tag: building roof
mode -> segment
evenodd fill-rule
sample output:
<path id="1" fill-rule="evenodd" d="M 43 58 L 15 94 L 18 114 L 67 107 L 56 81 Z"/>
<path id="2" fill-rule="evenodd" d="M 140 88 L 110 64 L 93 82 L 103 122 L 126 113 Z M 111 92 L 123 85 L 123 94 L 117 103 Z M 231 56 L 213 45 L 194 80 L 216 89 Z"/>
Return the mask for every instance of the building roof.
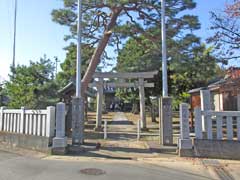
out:
<path id="1" fill-rule="evenodd" d="M 76 85 L 77 84 L 73 81 L 72 81 L 69 83 L 64 87 L 58 91 L 58 93 L 64 95 L 64 94 L 68 94 L 73 91 L 75 91 Z M 87 96 L 94 97 L 96 96 L 96 90 L 95 90 L 92 88 L 88 88 L 86 92 Z"/>
<path id="2" fill-rule="evenodd" d="M 208 89 L 213 91 L 221 88 L 222 90 L 227 89 L 231 86 L 238 87 L 240 88 L 240 68 L 234 67 L 230 67 L 226 72 L 226 74 L 224 78 L 218 78 L 214 80 L 206 87 L 202 87 L 190 90 L 189 93 L 191 94 L 200 92 L 200 90 Z"/>
<path id="3" fill-rule="evenodd" d="M 189 91 L 187 91 L 191 94 L 197 93 L 201 91 L 200 90 L 208 89 L 208 90 L 212 91 L 216 90 L 221 89 L 221 91 L 226 91 L 230 89 L 231 90 L 233 86 L 236 89 L 240 89 L 240 78 L 233 79 L 229 78 L 227 79 L 220 79 L 220 80 L 210 84 L 206 87 L 202 87 L 193 89 Z"/>
<path id="4" fill-rule="evenodd" d="M 200 90 L 207 89 L 203 87 L 199 87 L 201 88 L 196 88 L 189 91 L 187 92 L 191 94 L 192 94 L 200 92 Z"/>

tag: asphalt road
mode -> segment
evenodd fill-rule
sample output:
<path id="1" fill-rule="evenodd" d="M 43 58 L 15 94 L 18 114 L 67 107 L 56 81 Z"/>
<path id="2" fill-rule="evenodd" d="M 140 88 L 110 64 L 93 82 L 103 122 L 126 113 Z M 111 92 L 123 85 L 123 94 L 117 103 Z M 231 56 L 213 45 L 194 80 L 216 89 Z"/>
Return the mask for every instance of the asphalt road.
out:
<path id="1" fill-rule="evenodd" d="M 200 172 L 196 174 L 194 169 L 193 171 L 179 168 L 171 168 L 166 165 L 162 166 L 157 166 L 146 163 L 121 161 L 110 161 L 106 160 L 98 161 L 93 160 L 79 161 L 64 160 L 49 159 L 48 158 L 42 159 L 18 155 L 7 152 L 0 151 L 0 180 L 76 180 L 91 180 L 93 179 L 102 180 L 158 180 L 164 179 L 165 180 L 171 180 L 175 179 L 182 180 L 188 180 L 212 179 L 207 172 L 203 173 Z M 98 175 L 87 175 L 82 173 L 81 170 L 90 168 L 94 168 L 102 170 L 106 174 Z"/>

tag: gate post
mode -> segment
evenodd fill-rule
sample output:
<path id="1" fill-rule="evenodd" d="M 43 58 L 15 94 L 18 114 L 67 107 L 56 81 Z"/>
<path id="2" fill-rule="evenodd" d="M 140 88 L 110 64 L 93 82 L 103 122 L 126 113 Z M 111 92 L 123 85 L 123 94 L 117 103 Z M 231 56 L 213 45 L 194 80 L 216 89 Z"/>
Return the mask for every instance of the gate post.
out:
<path id="1" fill-rule="evenodd" d="M 147 130 L 146 118 L 145 107 L 145 97 L 144 84 L 144 80 L 145 79 L 141 78 L 139 80 L 139 89 L 140 105 L 140 112 L 141 126 L 142 130 Z"/>
<path id="2" fill-rule="evenodd" d="M 56 106 L 56 136 L 57 137 L 53 138 L 53 146 L 52 153 L 55 154 L 66 154 L 67 141 L 67 137 L 65 135 L 65 104 L 63 103 L 58 103 Z"/>
<path id="3" fill-rule="evenodd" d="M 206 111 L 211 110 L 211 100 L 210 91 L 208 90 L 200 90 L 201 102 L 201 109 L 202 111 Z M 207 127 L 207 118 L 204 116 L 202 116 L 202 127 L 204 132 L 206 132 L 208 128 Z"/>
<path id="4" fill-rule="evenodd" d="M 188 104 L 184 103 L 183 103 L 181 104 L 180 105 L 180 136 L 179 141 L 178 143 L 180 156 L 188 156 L 188 154 L 190 152 L 189 156 L 190 154 L 191 156 L 192 144 L 192 140 L 190 139 L 189 132 L 190 134 L 189 127 L 189 115 Z"/>

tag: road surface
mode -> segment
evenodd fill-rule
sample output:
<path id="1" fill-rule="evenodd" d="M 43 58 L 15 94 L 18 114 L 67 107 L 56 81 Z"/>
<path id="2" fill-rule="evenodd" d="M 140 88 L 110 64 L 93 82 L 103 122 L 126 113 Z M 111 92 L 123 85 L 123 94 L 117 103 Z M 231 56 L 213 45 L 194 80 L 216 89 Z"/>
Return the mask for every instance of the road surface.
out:
<path id="1" fill-rule="evenodd" d="M 21 155 L 0 151 L 0 180 L 76 180 L 85 180 L 89 179 L 106 180 L 162 180 L 160 179 L 169 180 L 177 179 L 180 180 L 188 180 L 214 179 L 202 165 L 190 163 L 186 161 L 181 163 L 177 161 L 169 160 L 168 159 L 160 160 L 158 164 L 155 160 L 145 160 L 149 162 L 142 160 L 129 161 L 124 160 L 118 161 L 103 159 L 98 160 L 81 157 L 63 157 L 51 156 L 38 158 L 36 157 Z M 85 169 L 90 169 L 90 173 L 99 171 L 100 169 L 103 174 L 99 175 L 89 175 L 82 172 Z"/>

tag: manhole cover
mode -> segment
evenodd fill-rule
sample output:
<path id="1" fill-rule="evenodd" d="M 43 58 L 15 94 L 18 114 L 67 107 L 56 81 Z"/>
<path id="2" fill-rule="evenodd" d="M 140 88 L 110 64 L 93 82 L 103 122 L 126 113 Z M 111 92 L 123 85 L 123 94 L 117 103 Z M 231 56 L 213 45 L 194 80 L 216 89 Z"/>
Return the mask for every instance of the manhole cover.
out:
<path id="1" fill-rule="evenodd" d="M 88 175 L 91 175 L 96 176 L 106 174 L 106 172 L 100 169 L 92 168 L 88 168 L 80 170 L 80 173 Z"/>

